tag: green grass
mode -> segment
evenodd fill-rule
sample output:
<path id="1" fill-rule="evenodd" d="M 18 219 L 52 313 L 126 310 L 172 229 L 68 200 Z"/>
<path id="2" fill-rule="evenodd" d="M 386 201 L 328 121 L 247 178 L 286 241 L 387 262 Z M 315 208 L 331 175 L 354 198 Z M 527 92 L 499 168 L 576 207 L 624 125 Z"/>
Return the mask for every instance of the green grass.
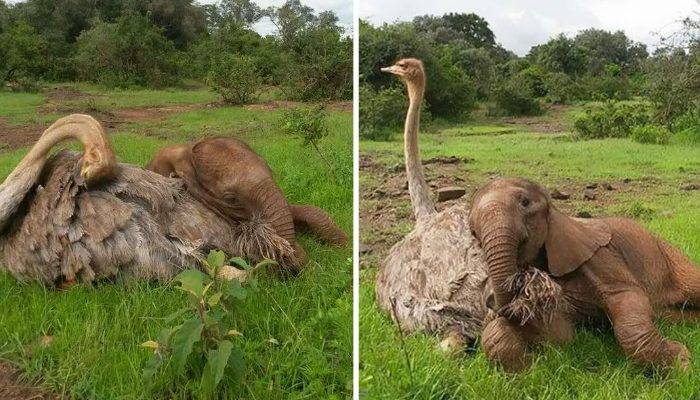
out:
<path id="1" fill-rule="evenodd" d="M 445 356 L 435 349 L 439 339 L 428 335 L 416 334 L 406 337 L 406 348 L 413 370 L 409 372 L 396 328 L 386 314 L 378 309 L 375 302 L 374 285 L 376 270 L 385 254 L 385 249 L 370 254 L 363 263 L 361 274 L 360 321 L 361 397 L 369 399 L 689 399 L 700 399 L 700 321 L 675 325 L 663 323 L 660 328 L 664 334 L 687 345 L 694 357 L 687 372 L 673 371 L 666 377 L 648 374 L 627 360 L 610 331 L 600 332 L 579 328 L 575 341 L 561 348 L 546 347 L 535 351 L 535 363 L 526 373 L 509 376 L 488 363 L 481 351 L 459 356 Z M 695 262 L 700 263 L 700 191 L 679 191 L 679 183 L 700 180 L 700 147 L 643 145 L 624 139 L 573 141 L 568 134 L 525 133 L 519 129 L 508 135 L 453 135 L 460 131 L 491 132 L 498 121 L 479 121 L 487 126 L 454 126 L 445 131 L 422 135 L 421 142 L 424 160 L 439 155 L 469 157 L 475 160 L 458 167 L 457 175 L 467 179 L 471 191 L 495 174 L 527 177 L 549 187 L 564 188 L 572 194 L 572 200 L 558 203 L 567 211 L 588 210 L 597 215 L 608 214 L 635 216 L 649 228 L 687 252 Z M 361 142 L 361 153 L 386 166 L 402 162 L 402 146 L 398 134 L 393 142 Z M 601 193 L 601 201 L 585 202 L 579 199 L 586 183 L 610 181 L 619 190 Z M 361 219 L 361 242 L 372 244 L 384 233 L 395 234 L 396 226 L 380 231 L 364 226 Z M 384 177 L 371 171 L 362 173 L 360 184 L 371 189 L 383 184 Z M 382 201 L 368 200 L 361 202 L 361 215 L 373 215 Z M 407 209 L 409 200 L 405 196 L 394 201 L 404 205 L 399 210 Z M 400 225 L 404 235 L 413 226 Z M 624 178 L 632 179 L 628 186 L 621 188 Z M 432 175 L 441 174 L 433 168 Z"/>
<path id="2" fill-rule="evenodd" d="M 183 305 L 184 295 L 167 284 L 140 282 L 75 286 L 66 292 L 50 291 L 35 283 L 20 283 L 4 272 L 0 278 L 0 357 L 18 364 L 27 379 L 41 379 L 43 385 L 70 398 L 91 399 L 171 398 L 176 399 L 199 398 L 198 381 L 184 376 L 163 375 L 148 389 L 141 380 L 141 370 L 150 353 L 139 344 L 154 337 L 165 324 L 164 317 Z M 351 392 L 352 370 L 352 251 L 322 244 L 310 236 L 302 235 L 298 238 L 312 260 L 298 277 L 282 279 L 273 275 L 262 275 L 260 290 L 234 311 L 230 324 L 244 334 L 235 342 L 242 347 L 247 367 L 243 383 L 239 386 L 229 377 L 223 377 L 221 398 L 267 399 L 272 398 L 347 398 Z M 147 125 L 128 125 L 110 137 L 121 161 L 142 165 L 164 144 L 208 134 L 227 135 L 241 132 L 254 149 L 267 159 L 279 184 L 292 202 L 316 204 L 327 210 L 348 234 L 352 231 L 352 117 L 350 113 L 332 113 L 331 135 L 320 143 L 323 149 L 334 156 L 336 173 L 330 172 L 312 149 L 303 147 L 296 139 L 280 135 L 274 125 L 280 112 L 256 112 L 235 108 L 215 108 L 173 115 L 152 125 L 167 127 L 158 131 L 158 137 L 142 135 Z M 23 149 L 0 155 L 0 176 L 5 177 L 27 150 Z M 44 350 L 34 344 L 41 335 L 54 336 L 54 342 Z M 242 125 L 256 128 L 245 132 L 240 131 Z M 268 339 L 276 339 L 280 345 L 271 344 Z"/>

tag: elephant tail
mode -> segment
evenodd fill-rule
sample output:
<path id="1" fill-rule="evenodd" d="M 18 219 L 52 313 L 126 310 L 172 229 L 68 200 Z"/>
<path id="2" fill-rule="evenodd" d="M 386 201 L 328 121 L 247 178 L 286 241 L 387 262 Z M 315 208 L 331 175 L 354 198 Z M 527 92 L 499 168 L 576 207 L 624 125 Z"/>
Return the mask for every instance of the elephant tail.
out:
<path id="1" fill-rule="evenodd" d="M 321 240 L 338 245 L 343 247 L 347 246 L 349 240 L 347 235 L 339 228 L 328 214 L 322 209 L 318 207 L 310 205 L 290 205 L 291 209 L 294 225 L 296 231 L 308 231 L 319 237 Z"/>

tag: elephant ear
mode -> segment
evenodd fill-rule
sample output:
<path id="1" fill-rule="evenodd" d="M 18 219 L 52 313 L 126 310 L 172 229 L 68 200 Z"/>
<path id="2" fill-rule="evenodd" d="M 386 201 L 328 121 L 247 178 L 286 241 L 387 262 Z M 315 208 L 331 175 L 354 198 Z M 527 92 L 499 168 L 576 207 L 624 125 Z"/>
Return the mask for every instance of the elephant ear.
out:
<path id="1" fill-rule="evenodd" d="M 600 220 L 572 218 L 563 214 L 552 207 L 550 211 L 548 226 L 548 232 L 545 242 L 549 272 L 553 275 L 558 277 L 574 271 L 591 258 L 598 249 L 608 244 L 611 239 L 611 232 L 609 226 Z"/>

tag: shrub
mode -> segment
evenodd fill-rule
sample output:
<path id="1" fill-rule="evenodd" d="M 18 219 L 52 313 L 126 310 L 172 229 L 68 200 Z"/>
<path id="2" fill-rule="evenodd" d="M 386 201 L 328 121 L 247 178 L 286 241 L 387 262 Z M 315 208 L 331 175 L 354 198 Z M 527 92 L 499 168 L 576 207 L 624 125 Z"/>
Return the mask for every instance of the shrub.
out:
<path id="1" fill-rule="evenodd" d="M 639 125 L 644 125 L 650 123 L 650 111 L 648 106 L 640 103 L 636 104 L 625 104 L 610 100 L 603 103 L 603 105 L 593 109 L 586 110 L 585 114 L 576 119 L 574 125 L 574 130 L 582 137 L 587 139 L 613 137 L 621 138 L 629 135 L 633 127 Z"/>
<path id="2" fill-rule="evenodd" d="M 555 104 L 565 104 L 573 101 L 576 97 L 576 89 L 573 81 L 567 74 L 560 72 L 556 72 L 547 74 L 544 81 L 544 86 L 546 93 L 546 100 Z"/>
<path id="3" fill-rule="evenodd" d="M 221 95 L 225 102 L 233 104 L 246 104 L 256 99 L 256 96 L 262 85 L 262 79 L 256 67 L 255 61 L 252 57 L 236 54 L 226 54 L 214 62 L 207 78 L 207 83 L 213 90 Z"/>
<path id="4" fill-rule="evenodd" d="M 162 29 L 152 24 L 146 15 L 130 15 L 117 18 L 114 23 L 100 21 L 90 30 L 82 32 L 77 40 L 77 52 L 74 58 L 75 65 L 81 78 L 113 87 L 126 87 L 134 85 L 153 87 L 163 87 L 179 83 L 176 52 L 172 43 L 162 36 Z"/>
<path id="5" fill-rule="evenodd" d="M 517 74 L 508 79 L 502 79 L 496 86 L 494 90 L 494 100 L 498 110 L 495 112 L 510 115 L 541 115 L 544 111 L 539 102 L 535 97 L 528 80 L 522 74 Z"/>
<path id="6" fill-rule="evenodd" d="M 639 125 L 631 127 L 630 137 L 637 142 L 647 144 L 665 144 L 669 143 L 670 133 L 666 127 L 657 125 L 647 124 L 645 125 Z"/>
<path id="7" fill-rule="evenodd" d="M 360 86 L 359 134 L 362 139 L 377 140 L 390 140 L 392 132 L 397 130 L 400 126 L 405 117 L 407 104 L 405 91 L 401 88 L 397 87 L 376 91 L 369 85 L 364 84 Z"/>
<path id="8" fill-rule="evenodd" d="M 690 111 L 676 118 L 673 122 L 671 129 L 674 134 L 674 142 L 690 145 L 700 144 L 700 112 Z"/>
<path id="9" fill-rule="evenodd" d="M 236 303 L 244 300 L 257 286 L 254 271 L 276 263 L 269 260 L 264 261 L 253 267 L 240 257 L 231 258 L 230 262 L 241 267 L 246 272 L 243 282 L 222 277 L 223 268 L 234 268 L 225 264 L 226 258 L 222 251 L 211 251 L 204 265 L 204 272 L 193 269 L 183 271 L 173 279 L 179 285 L 175 287 L 185 293 L 189 301 L 187 305 L 166 318 L 166 323 L 171 324 L 179 320 L 183 323 L 162 329 L 157 340 L 149 340 L 141 345 L 152 350 L 153 354 L 143 369 L 143 378 L 148 384 L 152 383 L 154 376 L 161 367 L 172 368 L 176 374 L 182 374 L 186 371 L 196 376 L 200 375 L 200 389 L 211 396 L 227 370 L 240 381 L 244 374 L 243 356 L 240 350 L 234 344 L 235 338 L 243 334 L 237 330 L 231 328 L 227 322 L 235 309 Z M 233 274 L 242 276 L 243 272 Z"/>
<path id="10" fill-rule="evenodd" d="M 281 124 L 283 131 L 287 134 L 302 138 L 304 146 L 311 145 L 331 170 L 333 166 L 321 151 L 318 145 L 319 141 L 329 135 L 328 115 L 323 105 L 319 105 L 312 108 L 296 108 L 288 110 L 283 114 Z"/>

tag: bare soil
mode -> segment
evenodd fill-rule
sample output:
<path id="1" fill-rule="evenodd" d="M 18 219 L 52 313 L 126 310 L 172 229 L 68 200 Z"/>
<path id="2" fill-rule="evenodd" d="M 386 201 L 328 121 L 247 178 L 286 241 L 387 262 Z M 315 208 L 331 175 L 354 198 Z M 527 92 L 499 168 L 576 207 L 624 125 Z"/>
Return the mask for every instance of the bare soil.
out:
<path id="1" fill-rule="evenodd" d="M 364 178 L 360 186 L 360 241 L 363 252 L 360 262 L 361 268 L 376 267 L 381 263 L 390 247 L 403 238 L 413 225 L 414 221 L 411 208 L 406 177 L 403 165 L 387 166 L 376 160 L 372 153 L 362 153 L 359 159 L 360 173 Z M 652 188 L 658 185 L 658 180 L 652 177 L 640 179 L 598 182 L 567 181 L 558 186 L 547 187 L 547 191 L 556 189 L 570 195 L 569 200 L 554 200 L 557 207 L 564 213 L 574 216 L 581 212 L 588 212 L 594 217 L 603 217 L 601 211 L 616 202 L 616 197 L 622 194 L 641 197 Z M 458 202 L 468 202 L 475 190 L 486 180 L 496 178 L 496 174 L 474 172 L 468 169 L 469 158 L 457 161 L 452 157 L 437 157 L 423 162 L 427 181 L 431 189 L 433 199 L 436 199 L 436 189 L 447 186 L 458 186 L 466 189 L 466 194 L 458 199 L 435 203 L 437 210 L 440 211 Z M 594 186 L 595 200 L 583 201 L 584 189 Z"/>
<path id="2" fill-rule="evenodd" d="M 565 113 L 572 107 L 564 105 L 548 105 L 546 109 L 545 115 L 539 116 L 527 116 L 509 117 L 503 118 L 502 122 L 506 124 L 513 125 L 525 126 L 529 131 L 543 133 L 552 133 L 571 132 L 571 127 L 565 122 Z"/>
<path id="3" fill-rule="evenodd" d="M 19 370 L 11 364 L 0 361 L 0 399 L 7 400 L 38 400 L 42 399 L 49 400 L 58 400 L 62 397 L 58 395 L 43 388 L 31 385 L 22 381 Z"/>

